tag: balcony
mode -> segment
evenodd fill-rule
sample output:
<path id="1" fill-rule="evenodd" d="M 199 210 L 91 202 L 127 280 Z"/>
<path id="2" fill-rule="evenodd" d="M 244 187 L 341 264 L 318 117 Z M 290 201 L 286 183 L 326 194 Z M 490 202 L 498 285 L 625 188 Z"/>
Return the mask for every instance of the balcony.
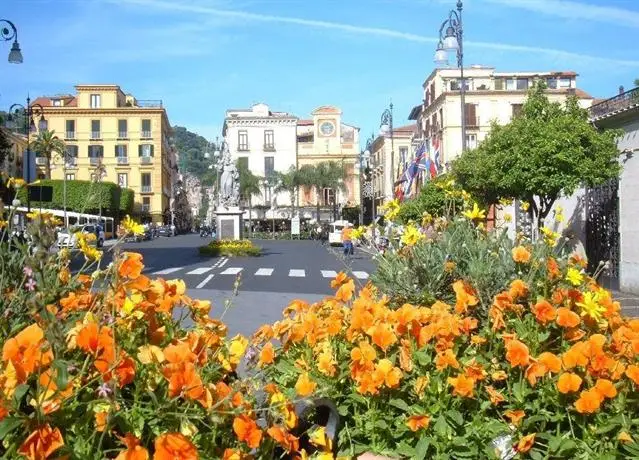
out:
<path id="1" fill-rule="evenodd" d="M 473 117 L 466 117 L 466 127 L 470 129 L 476 129 L 480 127 L 480 118 L 477 116 Z"/>
<path id="2" fill-rule="evenodd" d="M 639 87 L 633 89 L 594 105 L 590 107 L 590 115 L 592 119 L 597 119 L 606 117 L 635 108 L 639 107 Z"/>
<path id="3" fill-rule="evenodd" d="M 237 149 L 239 150 L 237 151 L 249 151 L 249 147 L 248 144 L 239 144 Z"/>
<path id="4" fill-rule="evenodd" d="M 73 157 L 74 158 L 67 158 L 65 165 L 66 168 L 77 168 L 77 158 Z"/>
<path id="5" fill-rule="evenodd" d="M 148 185 L 142 185 L 141 188 L 141 193 L 152 193 L 152 186 Z"/>
<path id="6" fill-rule="evenodd" d="M 76 138 L 76 132 L 74 131 L 66 131 L 65 136 L 65 140 L 75 140 Z"/>
<path id="7" fill-rule="evenodd" d="M 145 213 L 149 213 L 151 208 L 150 205 L 151 204 L 142 204 L 141 207 L 142 212 Z"/>
<path id="8" fill-rule="evenodd" d="M 118 134 L 118 139 L 127 139 L 128 137 L 128 132 L 126 131 L 119 131 Z"/>
<path id="9" fill-rule="evenodd" d="M 90 157 L 89 160 L 89 164 L 92 166 L 97 166 L 101 163 L 102 159 L 101 157 Z"/>
<path id="10" fill-rule="evenodd" d="M 143 164 L 151 164 L 153 159 L 153 157 L 149 156 L 141 156 L 140 158 L 140 162 Z"/>
<path id="11" fill-rule="evenodd" d="M 100 139 L 101 137 L 101 132 L 99 131 L 92 131 L 91 134 L 91 139 Z"/>
<path id="12" fill-rule="evenodd" d="M 119 156 L 117 157 L 116 157 L 118 166 L 119 165 L 128 165 L 129 163 L 129 161 L 128 156 Z"/>
<path id="13" fill-rule="evenodd" d="M 152 131 L 141 131 L 141 138 L 145 139 L 149 139 L 152 138 Z"/>
<path id="14" fill-rule="evenodd" d="M 275 147 L 274 144 L 264 144 L 263 149 L 265 151 L 273 152 L 275 151 Z"/>
<path id="15" fill-rule="evenodd" d="M 162 100 L 137 100 L 137 107 L 146 108 L 162 108 Z"/>
<path id="16" fill-rule="evenodd" d="M 35 160 L 36 165 L 38 165 L 42 166 L 46 164 L 46 158 L 42 157 L 36 157 Z"/>

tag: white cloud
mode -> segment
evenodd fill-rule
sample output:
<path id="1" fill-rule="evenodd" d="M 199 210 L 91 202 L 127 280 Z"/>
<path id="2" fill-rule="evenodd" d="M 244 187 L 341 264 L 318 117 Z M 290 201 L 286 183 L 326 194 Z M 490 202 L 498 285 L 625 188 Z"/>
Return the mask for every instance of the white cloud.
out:
<path id="1" fill-rule="evenodd" d="M 224 18 L 249 21 L 280 23 L 297 25 L 319 29 L 328 29 L 339 30 L 350 33 L 375 36 L 422 43 L 437 43 L 438 39 L 434 37 L 425 36 L 384 28 L 362 26 L 344 23 L 283 16 L 261 14 L 242 11 L 223 9 L 191 4 L 177 3 L 161 0 L 104 0 L 108 3 L 123 5 L 134 5 L 168 11 L 179 11 Z M 547 55 L 552 58 L 561 60 L 569 65 L 573 65 L 577 62 L 582 63 L 586 62 L 634 67 L 639 67 L 639 60 L 609 58 L 589 55 L 562 50 L 550 48 L 489 42 L 465 41 L 465 46 L 486 49 L 494 51 L 504 51 Z M 484 1 L 503 2 L 531 3 L 538 2 L 550 2 L 554 0 L 486 0 Z"/>
<path id="2" fill-rule="evenodd" d="M 611 23 L 617 25 L 635 28 L 639 27 L 639 11 L 620 8 L 612 6 L 603 6 L 568 0 L 483 0 L 484 2 L 502 5 L 507 7 L 524 9 L 545 14 L 564 18 L 590 21 Z"/>

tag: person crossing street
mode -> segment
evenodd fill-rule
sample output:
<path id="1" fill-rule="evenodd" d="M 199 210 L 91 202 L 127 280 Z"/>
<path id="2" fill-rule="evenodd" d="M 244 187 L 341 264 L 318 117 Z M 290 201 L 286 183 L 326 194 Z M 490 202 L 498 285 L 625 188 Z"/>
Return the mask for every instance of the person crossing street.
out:
<path id="1" fill-rule="evenodd" d="M 347 223 L 342 230 L 341 234 L 344 251 L 344 256 L 352 256 L 354 253 L 354 249 L 353 245 L 352 236 L 353 231 L 351 223 Z"/>

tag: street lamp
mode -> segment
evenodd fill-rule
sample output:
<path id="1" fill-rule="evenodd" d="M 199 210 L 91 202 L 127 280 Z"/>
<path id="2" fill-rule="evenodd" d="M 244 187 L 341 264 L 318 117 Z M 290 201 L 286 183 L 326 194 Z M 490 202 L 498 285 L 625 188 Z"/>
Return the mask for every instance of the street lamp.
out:
<path id="1" fill-rule="evenodd" d="M 361 155 L 361 162 L 365 167 L 371 171 L 370 181 L 371 187 L 371 194 L 372 206 L 371 210 L 372 214 L 372 219 L 373 227 L 372 231 L 373 243 L 375 240 L 375 207 L 376 209 L 375 200 L 375 183 L 374 174 L 375 176 L 376 163 L 375 158 L 371 151 L 374 140 L 374 136 L 373 135 L 367 140 L 365 149 Z M 363 199 L 362 202 L 362 210 L 360 214 L 363 222 Z"/>
<path id="2" fill-rule="evenodd" d="M 435 63 L 439 66 L 448 66 L 448 52 L 456 52 L 457 64 L 460 70 L 460 88 L 461 110 L 462 152 L 466 150 L 466 128 L 465 105 L 465 95 L 466 89 L 465 84 L 463 62 L 463 34 L 462 15 L 463 5 L 462 0 L 458 0 L 456 6 L 456 10 L 451 10 L 448 17 L 442 24 L 439 31 L 439 40 L 435 55 Z"/>
<path id="3" fill-rule="evenodd" d="M 393 195 L 393 185 L 395 181 L 394 170 L 394 147 L 393 124 L 393 105 L 391 101 L 389 108 L 385 109 L 381 116 L 380 129 L 380 133 L 382 136 L 386 136 L 390 135 L 391 143 L 391 159 L 390 163 L 391 189 L 391 198 Z"/>
<path id="4" fill-rule="evenodd" d="M 27 162 L 25 179 L 27 183 L 27 202 L 28 212 L 30 212 L 30 196 L 28 187 L 31 182 L 31 148 L 30 134 L 34 133 L 38 130 L 43 131 L 47 130 L 48 124 L 44 116 L 44 108 L 39 104 L 31 104 L 31 100 L 28 96 L 26 107 L 21 104 L 12 104 L 9 109 L 8 121 L 12 121 L 12 113 L 17 116 L 19 109 L 26 115 L 24 122 L 24 127 L 27 138 Z M 38 122 L 36 130 L 35 118 L 39 118 Z"/>
<path id="5" fill-rule="evenodd" d="M 3 41 L 7 41 L 14 40 L 8 57 L 8 63 L 19 64 L 23 63 L 23 57 L 17 39 L 17 30 L 15 26 L 11 21 L 4 19 L 0 19 L 0 37 Z"/>

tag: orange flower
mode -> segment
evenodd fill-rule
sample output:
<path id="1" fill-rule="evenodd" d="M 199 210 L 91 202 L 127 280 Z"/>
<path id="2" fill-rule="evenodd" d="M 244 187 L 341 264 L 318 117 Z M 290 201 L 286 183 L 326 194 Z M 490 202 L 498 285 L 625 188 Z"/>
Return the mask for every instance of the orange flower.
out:
<path id="1" fill-rule="evenodd" d="M 257 448 L 260 444 L 262 437 L 262 432 L 254 420 L 243 414 L 235 418 L 233 422 L 233 429 L 239 441 L 244 442 L 251 448 Z"/>
<path id="2" fill-rule="evenodd" d="M 349 280 L 348 276 L 343 272 L 341 272 L 336 275 L 336 277 L 330 282 L 331 288 L 336 289 Z"/>
<path id="3" fill-rule="evenodd" d="M 437 370 L 441 371 L 449 367 L 457 369 L 460 367 L 455 355 L 455 354 L 451 349 L 447 349 L 444 353 L 439 353 L 436 358 L 435 362 Z"/>
<path id="4" fill-rule="evenodd" d="M 343 302 L 347 302 L 351 300 L 353 296 L 355 289 L 355 285 L 353 280 L 350 280 L 340 286 L 336 293 L 335 298 Z"/>
<path id="5" fill-rule="evenodd" d="M 550 257 L 547 260 L 546 266 L 548 271 L 549 276 L 551 280 L 554 279 L 559 278 L 561 275 L 560 269 L 558 264 L 554 258 Z"/>
<path id="6" fill-rule="evenodd" d="M 298 395 L 303 396 L 307 396 L 311 394 L 316 389 L 317 384 L 310 379 L 308 373 L 302 373 L 299 377 L 296 383 L 295 388 Z"/>
<path id="7" fill-rule="evenodd" d="M 127 434 L 122 438 L 119 439 L 126 445 L 126 450 L 119 453 L 115 460 L 149 460 L 149 454 L 148 450 L 140 445 L 140 440 L 131 434 Z"/>
<path id="8" fill-rule="evenodd" d="M 634 442 L 633 438 L 625 431 L 621 431 L 623 432 L 620 432 L 617 438 L 620 442 L 626 443 L 630 443 Z"/>
<path id="9" fill-rule="evenodd" d="M 132 279 L 138 278 L 140 276 L 144 266 L 142 263 L 142 255 L 138 253 L 124 252 L 124 260 L 120 264 L 118 268 L 118 272 L 120 277 Z"/>
<path id="10" fill-rule="evenodd" d="M 569 349 L 562 355 L 562 361 L 564 368 L 571 369 L 577 366 L 584 367 L 588 364 L 588 358 L 586 355 L 586 345 L 582 342 L 577 342 Z"/>
<path id="11" fill-rule="evenodd" d="M 570 328 L 575 327 L 579 325 L 581 321 L 579 315 L 569 309 L 564 307 L 557 308 L 557 317 L 556 321 L 558 325 L 566 328 Z"/>
<path id="12" fill-rule="evenodd" d="M 581 386 L 582 380 L 579 376 L 573 373 L 568 372 L 562 374 L 559 378 L 557 382 L 557 387 L 559 391 L 564 394 L 571 392 L 575 392 L 579 390 Z"/>
<path id="13" fill-rule="evenodd" d="M 614 384 L 610 380 L 604 379 L 597 379 L 596 383 L 594 388 L 603 396 L 601 397 L 614 398 L 617 394 L 617 390 Z"/>
<path id="14" fill-rule="evenodd" d="M 505 401 L 505 399 L 501 393 L 497 391 L 493 386 L 487 385 L 485 388 L 489 395 L 490 400 L 493 405 L 497 405 Z"/>
<path id="15" fill-rule="evenodd" d="M 53 429 L 47 424 L 33 431 L 22 444 L 17 452 L 30 460 L 43 460 L 49 457 L 58 449 L 64 445 L 64 442 L 61 433 L 58 428 Z"/>
<path id="16" fill-rule="evenodd" d="M 359 341 L 359 347 L 356 347 L 351 350 L 351 360 L 356 363 L 360 365 L 365 365 L 370 364 L 376 359 L 377 355 L 375 350 L 368 342 L 364 341 Z"/>
<path id="17" fill-rule="evenodd" d="M 48 343 L 44 338 L 44 331 L 36 324 L 32 324 L 21 331 L 14 337 L 7 340 L 3 346 L 2 353 L 2 357 L 3 361 L 11 361 L 18 375 L 18 383 L 23 383 L 30 374 L 42 366 L 45 366 L 51 363 L 53 359 L 53 354 Z"/>
<path id="18" fill-rule="evenodd" d="M 299 439 L 280 426 L 270 426 L 267 431 L 268 435 L 276 441 L 283 448 L 289 453 L 296 452 L 299 450 Z"/>
<path id="19" fill-rule="evenodd" d="M 410 429 L 411 431 L 415 432 L 423 428 L 428 428 L 430 421 L 430 417 L 426 415 L 414 415 L 410 416 L 406 422 L 406 424 Z"/>
<path id="20" fill-rule="evenodd" d="M 166 433 L 156 438 L 154 443 L 155 449 L 153 460 L 198 460 L 199 458 L 198 452 L 196 446 L 189 441 L 186 437 L 179 433 Z"/>
<path id="21" fill-rule="evenodd" d="M 545 324 L 554 320 L 557 314 L 556 309 L 546 300 L 542 299 L 534 305 L 531 309 L 536 318 L 540 323 Z"/>
<path id="22" fill-rule="evenodd" d="M 467 377 L 461 374 L 454 378 L 449 377 L 447 381 L 451 385 L 453 386 L 453 395 L 459 395 L 457 396 L 472 398 L 474 393 L 475 380 Z"/>
<path id="23" fill-rule="evenodd" d="M 274 362 L 275 356 L 274 348 L 271 342 L 268 342 L 262 349 L 260 353 L 259 361 L 258 366 L 261 367 L 267 364 L 271 364 Z"/>
<path id="24" fill-rule="evenodd" d="M 412 346 L 410 341 L 406 339 L 402 339 L 401 342 L 402 345 L 399 351 L 399 357 L 400 367 L 403 371 L 407 372 L 411 372 L 413 368 L 413 362 L 411 358 L 412 354 Z"/>
<path id="25" fill-rule="evenodd" d="M 547 373 L 546 367 L 542 364 L 538 362 L 532 362 L 527 368 L 525 372 L 526 379 L 529 381 L 530 385 L 534 387 L 536 385 L 537 379 L 542 377 Z"/>
<path id="26" fill-rule="evenodd" d="M 533 433 L 525 436 L 521 438 L 517 444 L 517 449 L 516 447 L 517 452 L 522 453 L 524 453 L 530 450 L 534 444 L 536 434 Z"/>
<path id="27" fill-rule="evenodd" d="M 101 412 L 97 412 L 94 414 L 95 422 L 95 430 L 99 432 L 104 432 L 107 426 L 108 415 L 108 411 L 99 411 Z"/>
<path id="28" fill-rule="evenodd" d="M 524 298 L 528 295 L 528 288 L 527 284 L 523 281 L 519 279 L 515 279 L 515 280 L 511 282 L 509 291 L 508 292 L 513 300 Z"/>
<path id="29" fill-rule="evenodd" d="M 519 366 L 524 367 L 528 365 L 530 361 L 530 356 L 528 348 L 525 344 L 515 339 L 506 341 L 506 358 L 510 363 L 513 368 Z"/>
<path id="30" fill-rule="evenodd" d="M 639 386 L 639 366 L 635 365 L 629 365 L 625 371 L 625 375 L 632 380 L 635 384 Z"/>
<path id="31" fill-rule="evenodd" d="M 508 376 L 505 372 L 500 370 L 500 371 L 493 372 L 491 375 L 491 379 L 495 381 L 502 381 L 507 379 L 509 377 Z"/>
<path id="32" fill-rule="evenodd" d="M 470 285 L 461 280 L 459 280 L 454 282 L 452 286 L 454 291 L 456 295 L 456 302 L 455 309 L 457 313 L 461 314 L 466 312 L 469 306 L 474 306 L 478 304 L 478 300 L 476 296 L 474 291 Z"/>
<path id="33" fill-rule="evenodd" d="M 204 386 L 201 378 L 197 372 L 194 364 L 187 362 L 181 365 L 168 365 L 163 368 L 162 372 L 169 383 L 169 397 L 173 398 L 181 396 L 199 402 L 206 407 L 208 398 L 207 390 Z"/>
<path id="34" fill-rule="evenodd" d="M 522 410 L 509 410 L 504 413 L 505 417 L 509 418 L 511 423 L 516 426 L 518 426 L 525 415 L 525 412 Z"/>
<path id="35" fill-rule="evenodd" d="M 513 260 L 517 263 L 527 264 L 531 258 L 531 254 L 525 247 L 521 246 L 517 246 L 512 249 L 512 256 Z"/>
<path id="36" fill-rule="evenodd" d="M 393 388 L 397 387 L 402 376 L 402 372 L 399 368 L 394 366 L 390 360 L 386 359 L 381 359 L 377 364 L 374 372 L 373 373 L 373 380 L 379 382 L 384 382 L 388 388 Z"/>
<path id="37" fill-rule="evenodd" d="M 474 359 L 467 363 L 466 363 L 464 371 L 466 376 L 475 380 L 476 381 L 480 381 L 484 380 L 486 376 L 486 372 L 481 364 L 476 363 Z"/>
<path id="38" fill-rule="evenodd" d="M 575 407 L 578 412 L 584 414 L 588 414 L 596 412 L 600 407 L 603 400 L 603 396 L 601 395 L 597 389 L 594 388 L 590 390 L 581 391 L 579 399 L 575 403 Z"/>
<path id="39" fill-rule="evenodd" d="M 397 340 L 397 338 L 390 326 L 386 324 L 379 323 L 366 331 L 371 338 L 374 344 L 375 344 L 383 350 L 386 351 L 390 345 L 394 344 Z"/>
<path id="40" fill-rule="evenodd" d="M 561 359 L 553 353 L 547 352 L 543 352 L 538 356 L 537 361 L 545 367 L 547 372 L 558 373 L 561 369 Z"/>

